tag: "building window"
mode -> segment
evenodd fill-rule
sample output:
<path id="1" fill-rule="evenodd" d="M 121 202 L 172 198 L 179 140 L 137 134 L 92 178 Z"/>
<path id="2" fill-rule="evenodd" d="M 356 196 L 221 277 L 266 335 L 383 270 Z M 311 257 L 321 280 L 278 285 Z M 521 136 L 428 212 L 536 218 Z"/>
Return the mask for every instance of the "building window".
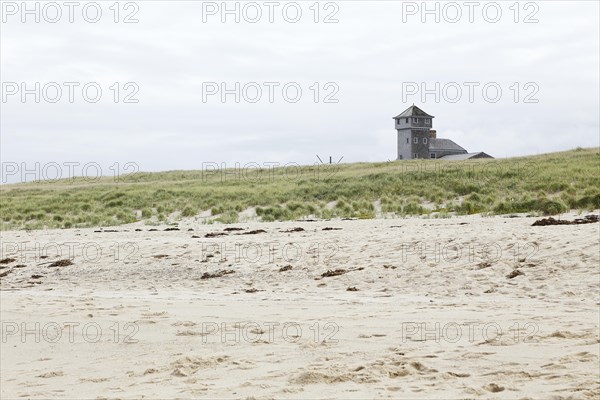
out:
<path id="1" fill-rule="evenodd" d="M 414 145 L 415 144 L 418 144 L 418 139 L 416 136 L 413 140 Z"/>
<path id="2" fill-rule="evenodd" d="M 413 118 L 413 122 L 416 123 L 418 122 L 418 118 Z"/>
<path id="3" fill-rule="evenodd" d="M 423 144 L 427 144 L 428 141 L 427 138 L 423 138 Z"/>
<path id="4" fill-rule="evenodd" d="M 405 121 L 407 124 L 409 122 L 409 118 L 406 118 Z"/>
<path id="5" fill-rule="evenodd" d="M 414 157 L 412 158 L 417 159 L 418 157 L 418 153 L 414 153 L 413 155 Z"/>
<path id="6" fill-rule="evenodd" d="M 431 121 L 428 117 L 425 121 L 428 126 L 431 122 Z"/>
<path id="7" fill-rule="evenodd" d="M 436 154 L 434 153 L 430 153 L 430 157 L 431 159 L 435 159 L 436 158 Z"/>
<path id="8" fill-rule="evenodd" d="M 406 138 L 406 143 L 409 144 L 409 138 Z"/>

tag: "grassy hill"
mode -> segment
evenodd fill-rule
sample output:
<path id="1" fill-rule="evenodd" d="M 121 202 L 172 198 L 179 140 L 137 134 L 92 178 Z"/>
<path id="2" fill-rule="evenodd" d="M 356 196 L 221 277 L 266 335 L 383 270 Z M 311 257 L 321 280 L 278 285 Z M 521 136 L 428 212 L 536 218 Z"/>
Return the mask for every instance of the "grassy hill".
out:
<path id="1" fill-rule="evenodd" d="M 491 160 L 450 161 L 424 160 L 262 169 L 211 171 L 178 171 L 155 173 L 137 173 L 116 179 L 107 177 L 92 183 L 83 179 L 2 185 L 0 199 L 0 230 L 83 227 L 116 225 L 143 220 L 154 223 L 180 217 L 192 217 L 202 212 L 213 215 L 217 221 L 228 223 L 237 222 L 241 211 L 253 208 L 262 221 L 299 219 L 310 215 L 320 218 L 346 217 L 373 218 L 377 215 L 400 216 L 429 214 L 433 217 L 443 217 L 453 214 L 534 212 L 544 214 L 556 214 L 571 209 L 589 210 L 600 208 L 600 153 L 598 147 L 536 156 Z"/>

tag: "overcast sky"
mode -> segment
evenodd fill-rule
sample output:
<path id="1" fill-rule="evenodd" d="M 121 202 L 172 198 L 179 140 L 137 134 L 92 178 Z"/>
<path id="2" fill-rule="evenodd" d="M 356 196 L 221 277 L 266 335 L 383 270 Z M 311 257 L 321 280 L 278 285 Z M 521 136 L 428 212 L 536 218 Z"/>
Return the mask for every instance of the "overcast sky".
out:
<path id="1" fill-rule="evenodd" d="M 69 8 L 58 2 L 62 16 L 55 24 L 57 8 L 39 3 L 40 23 L 35 22 L 35 13 L 23 15 L 21 2 L 2 2 L 1 77 L 3 88 L 0 118 L 2 164 L 15 163 L 31 168 L 36 163 L 97 162 L 108 176 L 110 164 L 132 162 L 144 171 L 201 169 L 204 162 L 247 163 L 314 164 L 317 154 L 345 162 L 394 160 L 396 156 L 396 134 L 392 118 L 414 103 L 433 116 L 438 136 L 452 139 L 470 151 L 484 151 L 498 158 L 599 146 L 599 6 L 597 1 L 567 1 L 507 2 L 481 2 L 472 10 L 463 2 L 428 2 L 429 8 L 439 7 L 439 23 L 435 14 L 422 14 L 422 2 L 370 1 L 301 2 L 273 4 L 239 2 L 240 22 L 236 23 L 234 14 L 223 14 L 222 2 L 140 1 L 120 4 L 117 24 L 113 1 L 98 1 L 103 15 L 94 23 L 96 7 L 83 1 L 73 11 L 74 23 L 69 23 Z M 36 104 L 34 93 L 21 97 L 22 83 L 35 92 L 35 82 L 40 82 L 40 102 Z M 222 103 L 219 85 L 223 82 L 231 91 Z M 235 82 L 240 82 L 240 103 L 235 103 Z M 69 88 L 63 82 L 73 82 L 73 102 L 69 102 Z M 18 182 L 19 175 L 3 176 L 3 181 Z M 102 96 L 94 104 L 95 87 L 101 87 Z M 83 98 L 82 87 L 88 83 L 88 99 Z M 54 104 L 57 87 L 61 87 L 62 95 Z M 298 22 L 293 23 L 298 8 L 303 12 Z M 421 85 L 429 91 L 425 99 L 421 98 Z M 466 82 L 474 89 L 472 102 Z M 127 95 L 138 103 L 123 102 Z M 139 22 L 124 23 L 126 16 Z M 228 1 L 228 7 L 233 10 L 237 3 Z M 118 86 L 119 102 L 113 101 Z M 263 95 L 255 102 L 260 87 Z M 457 87 L 463 92 L 457 101 Z"/>

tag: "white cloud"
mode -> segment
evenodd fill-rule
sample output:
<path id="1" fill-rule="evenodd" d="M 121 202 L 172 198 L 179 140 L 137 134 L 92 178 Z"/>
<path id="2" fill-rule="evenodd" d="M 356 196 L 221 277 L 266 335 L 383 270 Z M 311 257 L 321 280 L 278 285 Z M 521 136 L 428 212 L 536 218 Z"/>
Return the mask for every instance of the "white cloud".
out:
<path id="1" fill-rule="evenodd" d="M 511 156 L 599 145 L 599 50 L 597 2 L 539 2 L 538 24 L 513 23 L 508 3 L 501 3 L 505 14 L 498 24 L 487 23 L 479 16 L 474 23 L 421 23 L 416 16 L 402 23 L 402 2 L 339 2 L 338 24 L 314 24 L 308 3 L 302 3 L 305 18 L 295 25 L 278 18 L 275 23 L 220 23 L 217 16 L 202 24 L 202 2 L 139 2 L 138 24 L 114 24 L 110 13 L 96 25 L 79 20 L 74 23 L 22 23 L 13 15 L 1 27 L 1 69 L 3 82 L 98 82 L 103 90 L 102 101 L 92 104 L 82 101 L 35 104 L 31 99 L 22 104 L 16 95 L 1 105 L 1 161 L 94 161 L 109 165 L 116 161 L 136 161 L 143 170 L 200 168 L 203 161 L 313 163 L 317 154 L 344 157 L 344 162 L 386 160 L 395 156 L 396 140 L 392 117 L 414 102 L 436 117 L 434 124 L 439 136 L 452 138 L 469 150 L 487 152 L 496 156 Z M 223 105 L 215 95 L 208 104 L 201 101 L 202 82 L 298 82 L 303 90 L 302 100 L 295 104 L 284 102 L 278 89 L 274 104 L 264 99 L 256 104 L 233 102 L 231 94 Z M 402 102 L 403 82 L 426 82 L 428 88 L 447 82 L 498 82 L 504 91 L 500 102 L 492 104 L 483 99 L 479 90 L 473 104 L 464 99 L 456 103 L 411 97 Z M 113 104 L 111 83 L 130 81 L 139 84 L 138 104 Z M 319 81 L 321 97 L 328 93 L 323 84 L 334 81 L 339 87 L 338 104 L 313 103 L 310 86 Z M 521 98 L 529 92 L 522 87 L 527 82 L 538 84 L 537 104 L 514 103 L 510 86 L 519 81 Z M 106 11 L 110 3 L 101 3 Z"/>

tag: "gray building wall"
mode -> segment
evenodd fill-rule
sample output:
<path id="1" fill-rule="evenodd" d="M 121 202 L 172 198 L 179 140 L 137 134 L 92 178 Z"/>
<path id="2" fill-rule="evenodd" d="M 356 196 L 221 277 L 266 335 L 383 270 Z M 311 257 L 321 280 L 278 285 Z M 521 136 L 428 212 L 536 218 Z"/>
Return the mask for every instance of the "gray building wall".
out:
<path id="1" fill-rule="evenodd" d="M 402 160 L 415 159 L 415 153 L 419 159 L 430 159 L 429 146 L 429 141 L 431 136 L 430 131 L 432 124 L 432 119 L 421 117 L 408 117 L 406 118 L 399 118 L 395 120 L 395 126 L 397 130 L 398 138 L 398 152 L 397 159 L 404 159 Z M 417 138 L 417 143 L 414 142 Z"/>
<path id="2" fill-rule="evenodd" d="M 436 157 L 434 158 L 440 158 L 447 155 L 463 154 L 467 154 L 467 150 L 447 149 L 439 149 L 437 150 L 431 150 L 430 154 L 431 153 L 435 153 Z M 430 155 L 428 155 L 429 159 Z"/>
<path id="3" fill-rule="evenodd" d="M 412 153 L 412 147 L 410 143 L 412 139 L 411 131 L 407 129 L 402 130 L 398 130 L 398 154 L 397 159 L 401 159 L 405 160 L 413 158 Z M 410 141 L 407 145 L 407 138 Z"/>
<path id="4" fill-rule="evenodd" d="M 432 119 L 423 117 L 407 117 L 405 118 L 399 118 L 395 120 L 396 129 L 417 128 L 430 129 L 432 126 Z"/>
<path id="5" fill-rule="evenodd" d="M 429 159 L 429 144 L 430 134 L 429 130 L 412 130 L 412 149 L 411 153 L 413 157 L 410 158 L 415 158 L 415 153 L 419 159 Z"/>

